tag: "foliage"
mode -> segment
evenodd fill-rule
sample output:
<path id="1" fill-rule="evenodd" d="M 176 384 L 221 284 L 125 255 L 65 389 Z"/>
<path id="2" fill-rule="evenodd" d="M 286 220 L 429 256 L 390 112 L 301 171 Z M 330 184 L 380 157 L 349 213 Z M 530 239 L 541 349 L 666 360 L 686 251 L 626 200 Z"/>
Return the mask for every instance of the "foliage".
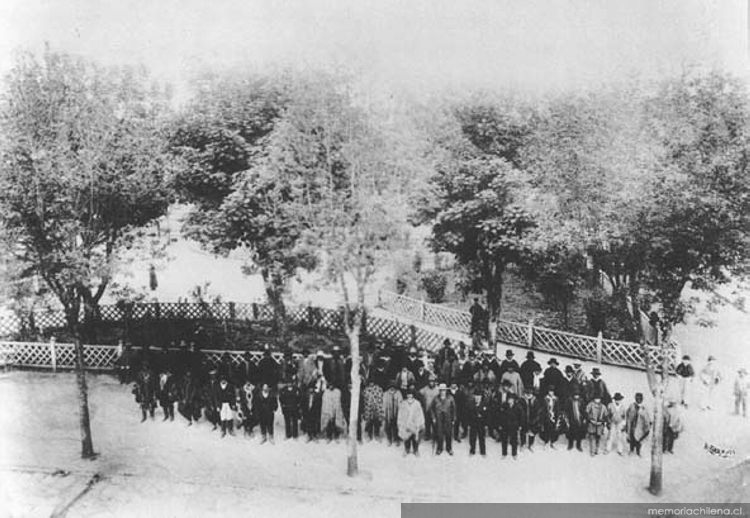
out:
<path id="1" fill-rule="evenodd" d="M 115 251 L 132 240 L 131 230 L 145 225 L 164 214 L 171 200 L 169 185 L 170 164 L 161 131 L 167 110 L 167 96 L 150 84 L 144 72 L 131 69 L 105 70 L 70 56 L 47 50 L 40 60 L 30 54 L 23 54 L 7 77 L 0 116 L 3 132 L 0 172 L 0 224 L 10 245 L 8 249 L 30 272 L 39 274 L 64 306 L 72 324 L 76 326 L 81 303 L 89 311 L 94 311 L 112 275 Z"/>
<path id="2" fill-rule="evenodd" d="M 445 297 L 448 280 L 446 275 L 444 272 L 437 270 L 430 270 L 423 272 L 420 279 L 422 288 L 426 293 L 429 303 L 438 304 L 445 302 Z"/>

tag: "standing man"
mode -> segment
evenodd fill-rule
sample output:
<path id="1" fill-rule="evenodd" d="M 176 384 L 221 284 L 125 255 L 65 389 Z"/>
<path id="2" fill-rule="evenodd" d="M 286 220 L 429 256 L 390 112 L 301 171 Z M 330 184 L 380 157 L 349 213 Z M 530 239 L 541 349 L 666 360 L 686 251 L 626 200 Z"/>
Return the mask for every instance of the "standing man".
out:
<path id="1" fill-rule="evenodd" d="M 453 382 L 450 387 L 450 394 L 455 403 L 456 413 L 456 417 L 454 422 L 453 437 L 456 442 L 461 442 L 462 435 L 460 431 L 463 426 L 464 437 L 468 432 L 468 427 L 465 418 L 465 398 L 466 394 L 462 388 L 460 389 L 457 383 Z"/>
<path id="2" fill-rule="evenodd" d="M 188 421 L 188 426 L 192 425 L 193 421 L 198 421 L 201 415 L 201 408 L 200 387 L 191 370 L 187 369 L 180 383 L 178 410 Z"/>
<path id="3" fill-rule="evenodd" d="M 675 370 L 678 377 L 680 396 L 680 404 L 686 408 L 688 407 L 688 387 L 693 381 L 695 374 L 694 370 L 691 364 L 690 355 L 683 355 L 681 362 L 677 366 Z"/>
<path id="4" fill-rule="evenodd" d="M 261 359 L 258 364 L 259 379 L 261 386 L 264 384 L 268 385 L 269 389 L 276 391 L 278 388 L 278 384 L 280 377 L 280 366 L 272 356 L 269 346 L 266 345 Z"/>
<path id="5" fill-rule="evenodd" d="M 419 455 L 418 451 L 420 439 L 420 435 L 423 433 L 425 425 L 424 413 L 420 404 L 414 397 L 414 391 L 411 389 L 407 391 L 406 399 L 400 404 L 397 419 L 399 435 L 404 442 L 405 448 L 404 457 L 410 453 L 410 448 L 413 448 L 413 452 L 415 456 Z"/>
<path id="6" fill-rule="evenodd" d="M 534 379 L 536 373 L 541 373 L 542 371 L 541 365 L 535 361 L 535 356 L 533 351 L 527 351 L 526 359 L 520 366 L 519 372 L 523 384 L 525 388 L 532 389 L 534 388 Z"/>
<path id="7" fill-rule="evenodd" d="M 488 422 L 490 404 L 488 398 L 484 393 L 481 387 L 477 386 L 466 402 L 466 418 L 469 428 L 470 455 L 474 455 L 476 451 L 476 445 L 478 439 L 480 452 L 482 456 L 486 456 L 486 429 Z"/>
<path id="8" fill-rule="evenodd" d="M 511 448 L 512 458 L 517 461 L 518 441 L 518 435 L 522 418 L 520 406 L 516 404 L 517 399 L 516 394 L 510 392 L 506 403 L 502 406 L 500 414 L 500 421 L 501 429 L 500 433 L 502 448 L 502 454 L 503 458 L 507 458 L 508 446 L 510 442 Z"/>
<path id="9" fill-rule="evenodd" d="M 415 377 L 406 364 L 404 364 L 401 369 L 401 370 L 396 376 L 395 382 L 396 386 L 400 391 L 404 398 L 409 387 L 415 384 Z"/>
<path id="10" fill-rule="evenodd" d="M 605 454 L 616 449 L 619 455 L 622 455 L 625 441 L 626 413 L 625 405 L 622 403 L 623 397 L 621 393 L 616 392 L 612 401 L 608 406 L 609 420 L 609 431 L 607 443 L 605 449 Z"/>
<path id="11" fill-rule="evenodd" d="M 586 434 L 587 427 L 586 424 L 586 408 L 578 390 L 575 389 L 568 400 L 563 403 L 564 407 L 564 418 L 566 426 L 566 436 L 568 440 L 568 450 L 572 450 L 575 444 L 577 451 L 582 451 L 581 441 Z"/>
<path id="12" fill-rule="evenodd" d="M 345 363 L 341 356 L 341 347 L 335 344 L 332 349 L 332 357 L 325 363 L 324 370 L 325 376 L 327 381 L 331 381 L 335 387 L 341 390 L 346 387 L 346 374 Z"/>
<path id="13" fill-rule="evenodd" d="M 301 401 L 301 394 L 296 382 L 298 377 L 294 373 L 290 382 L 286 383 L 279 393 L 279 402 L 281 406 L 283 418 L 284 418 L 286 439 L 292 438 L 297 439 L 298 435 L 298 427 L 300 415 Z"/>
<path id="14" fill-rule="evenodd" d="M 590 402 L 598 397 L 605 406 L 606 407 L 611 401 L 611 397 L 606 384 L 602 378 L 601 380 L 601 373 L 598 367 L 594 367 L 591 372 L 593 378 L 588 382 L 587 393 L 587 401 Z"/>
<path id="15" fill-rule="evenodd" d="M 635 451 L 639 457 L 640 455 L 642 441 L 649 435 L 651 422 L 648 413 L 643 405 L 643 397 L 642 393 L 635 393 L 635 401 L 628 409 L 626 413 L 626 431 L 630 448 L 630 455 Z"/>
<path id="16" fill-rule="evenodd" d="M 321 430 L 326 436 L 328 442 L 334 439 L 338 440 L 339 435 L 345 428 L 345 422 L 341 405 L 341 390 L 335 386 L 332 381 L 328 381 L 326 390 L 323 392 L 321 410 Z"/>
<path id="17" fill-rule="evenodd" d="M 236 409 L 236 396 L 234 387 L 229 384 L 227 375 L 223 375 L 220 379 L 216 401 L 217 401 L 217 410 L 221 423 L 221 438 L 225 437 L 227 433 L 234 436 L 233 428 L 234 412 Z"/>
<path id="18" fill-rule="evenodd" d="M 560 413 L 560 405 L 559 400 L 555 394 L 555 386 L 551 384 L 546 386 L 547 393 L 541 402 L 541 410 L 540 414 L 541 428 L 540 438 L 544 441 L 545 445 L 554 449 L 554 445 L 558 438 Z"/>
<path id="19" fill-rule="evenodd" d="M 515 372 L 519 372 L 520 368 L 517 362 L 514 358 L 514 353 L 511 349 L 507 349 L 505 356 L 505 359 L 501 362 L 500 367 L 500 375 L 499 377 L 502 381 L 502 377 L 506 371 L 507 371 L 512 367 Z"/>
<path id="20" fill-rule="evenodd" d="M 276 396 L 272 393 L 268 383 L 263 383 L 260 394 L 255 399 L 255 406 L 258 415 L 262 437 L 261 444 L 265 443 L 267 440 L 274 445 L 274 421 L 275 413 L 278 408 L 278 401 Z"/>
<path id="21" fill-rule="evenodd" d="M 174 375 L 171 372 L 169 367 L 165 371 L 160 374 L 159 379 L 158 397 L 160 405 L 162 406 L 164 414 L 164 421 L 169 420 L 174 420 L 174 404 L 178 399 L 178 393 L 177 386 Z"/>
<path id="22" fill-rule="evenodd" d="M 307 442 L 317 440 L 321 430 L 322 391 L 319 389 L 320 385 L 316 380 L 308 386 L 304 398 L 302 410 L 302 422 L 303 430 L 308 436 Z M 322 373 L 319 379 L 323 380 Z"/>
<path id="23" fill-rule="evenodd" d="M 136 402 L 139 403 L 142 413 L 141 423 L 145 421 L 148 413 L 153 420 L 157 400 L 157 385 L 153 375 L 146 364 L 141 369 L 136 379 L 136 383 L 132 392 L 135 396 Z"/>
<path id="24" fill-rule="evenodd" d="M 513 361 L 506 364 L 506 369 L 501 378 L 501 382 L 503 385 L 507 381 L 509 384 L 509 390 L 518 397 L 521 397 L 523 393 L 524 385 L 520 375 L 518 372 L 516 361 Z"/>
<path id="25" fill-rule="evenodd" d="M 556 391 L 561 390 L 564 380 L 563 375 L 558 368 L 559 364 L 556 358 L 552 357 L 548 362 L 549 367 L 545 371 L 541 383 L 541 390 L 540 394 L 544 397 L 549 393 L 549 387 L 553 386 Z M 555 394 L 559 396 L 559 392 Z"/>
<path id="26" fill-rule="evenodd" d="M 533 452 L 533 446 L 536 434 L 539 432 L 539 424 L 540 420 L 539 411 L 539 405 L 533 388 L 525 388 L 523 398 L 518 401 L 521 408 L 522 417 L 520 435 L 520 446 L 523 447 L 528 443 L 528 450 Z"/>
<path id="27" fill-rule="evenodd" d="M 469 310 L 471 316 L 470 327 L 470 334 L 473 340 L 474 347 L 477 348 L 478 346 L 487 335 L 487 311 L 480 305 L 478 297 L 475 297 L 472 305 Z"/>
<path id="28" fill-rule="evenodd" d="M 700 379 L 703 386 L 703 399 L 701 403 L 701 410 L 711 410 L 714 403 L 714 393 L 716 386 L 721 382 L 721 374 L 716 365 L 714 356 L 710 355 L 708 358 L 707 363 L 700 372 Z"/>
<path id="29" fill-rule="evenodd" d="M 750 389 L 750 383 L 747 376 L 747 370 L 743 367 L 738 370 L 738 373 L 734 383 L 735 409 L 735 415 L 742 415 L 743 417 L 747 417 L 747 407 L 748 393 Z"/>
<path id="30" fill-rule="evenodd" d="M 591 456 L 597 455 L 599 451 L 600 441 L 605 432 L 608 419 L 608 411 L 602 400 L 602 398 L 598 393 L 594 393 L 593 400 L 588 403 L 586 410 L 588 425 L 588 438 Z"/>
<path id="31" fill-rule="evenodd" d="M 362 419 L 365 425 L 365 431 L 370 441 L 374 438 L 380 439 L 380 430 L 383 419 L 383 389 L 371 378 L 364 390 L 364 401 L 362 415 Z"/>
<path id="32" fill-rule="evenodd" d="M 388 389 L 383 396 L 383 411 L 386 437 L 387 437 L 389 446 L 395 442 L 397 445 L 399 442 L 397 420 L 399 407 L 403 400 L 401 392 L 397 390 L 395 382 L 391 382 Z"/>
<path id="33" fill-rule="evenodd" d="M 436 447 L 436 455 L 441 455 L 444 446 L 449 455 L 453 455 L 452 448 L 452 429 L 456 414 L 455 403 L 452 397 L 448 396 L 448 388 L 445 383 L 441 383 L 438 388 L 439 392 L 438 396 L 433 401 L 430 410 L 435 427 Z"/>
<path id="34" fill-rule="evenodd" d="M 430 374 L 428 385 L 420 390 L 420 402 L 422 405 L 425 416 L 425 436 L 426 440 L 432 440 L 434 437 L 434 424 L 431 411 L 433 400 L 439 395 L 439 390 L 436 385 L 436 378 L 434 374 Z"/>

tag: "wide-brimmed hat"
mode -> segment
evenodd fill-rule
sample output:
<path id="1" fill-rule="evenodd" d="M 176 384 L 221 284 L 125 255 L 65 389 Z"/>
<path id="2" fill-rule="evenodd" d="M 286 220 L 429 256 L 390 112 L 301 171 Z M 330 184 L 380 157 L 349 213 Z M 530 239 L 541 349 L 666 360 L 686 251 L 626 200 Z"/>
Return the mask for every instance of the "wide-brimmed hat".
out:
<path id="1" fill-rule="evenodd" d="M 510 357 L 514 356 L 514 352 L 510 349 L 508 349 L 505 354 L 506 357 Z"/>
<path id="2" fill-rule="evenodd" d="M 621 393 L 617 392 L 616 392 L 613 398 L 615 400 L 619 400 L 617 401 L 624 399 L 624 397 Z"/>
<path id="3" fill-rule="evenodd" d="M 554 364 L 555 365 L 559 365 L 559 363 L 556 358 L 552 357 L 554 358 L 549 358 L 551 359 L 547 362 L 549 366 L 550 365 Z"/>
<path id="4" fill-rule="evenodd" d="M 688 360 L 688 361 L 690 360 L 690 356 L 686 354 L 682 356 L 682 360 Z"/>
<path id="5" fill-rule="evenodd" d="M 441 391 L 447 391 L 448 389 L 447 385 L 444 383 L 440 383 L 438 386 L 438 390 Z"/>
<path id="6" fill-rule="evenodd" d="M 529 359 L 535 359 L 535 357 L 534 352 L 530 351 L 528 353 L 527 351 L 526 358 Z"/>
<path id="7" fill-rule="evenodd" d="M 601 375 L 601 372 L 599 368 L 595 367 L 594 367 L 591 372 L 592 375 Z"/>

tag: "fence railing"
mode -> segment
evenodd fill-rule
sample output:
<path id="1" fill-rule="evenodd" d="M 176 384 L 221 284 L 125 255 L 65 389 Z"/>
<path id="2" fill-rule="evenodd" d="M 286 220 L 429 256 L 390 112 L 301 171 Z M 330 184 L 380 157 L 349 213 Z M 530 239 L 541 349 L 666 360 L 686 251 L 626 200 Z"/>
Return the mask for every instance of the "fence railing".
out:
<path id="1" fill-rule="evenodd" d="M 498 340 L 505 344 L 557 354 L 585 359 L 607 364 L 645 369 L 645 364 L 642 345 L 636 343 L 606 339 L 602 337 L 601 333 L 597 336 L 582 335 L 536 326 L 531 322 L 526 324 L 501 320 L 497 324 L 496 335 Z M 469 312 L 444 307 L 383 290 L 379 294 L 379 306 L 395 314 L 416 320 L 434 326 L 452 330 L 468 335 L 470 331 L 471 317 Z M 679 359 L 678 346 L 672 341 L 666 349 L 672 365 L 676 365 Z M 659 347 L 647 345 L 646 350 L 653 362 L 660 362 L 662 351 Z"/>
<path id="2" fill-rule="evenodd" d="M 100 306 L 98 315 L 89 323 L 127 324 L 131 329 L 148 322 L 175 322 L 178 326 L 189 323 L 199 323 L 209 321 L 218 323 L 243 322 L 270 324 L 273 318 L 273 308 L 266 304 L 239 304 L 231 303 L 151 303 L 110 306 Z M 377 339 L 388 340 L 400 345 L 413 345 L 428 351 L 436 351 L 450 334 L 426 330 L 403 322 L 395 318 L 366 315 L 363 335 Z M 343 336 L 344 330 L 343 310 L 305 306 L 287 307 L 287 315 L 290 324 L 325 334 Z M 15 314 L 0 318 L 0 337 L 12 340 L 21 330 L 33 328 L 45 337 L 64 329 L 66 324 L 64 311 L 38 311 L 22 319 Z M 68 359 L 67 353 L 61 348 L 61 359 Z M 41 357 L 45 352 L 35 350 L 32 354 Z M 263 340 L 253 340 L 253 345 L 257 347 Z M 201 350 L 210 351 L 210 344 Z M 153 342 L 152 346 L 162 346 Z"/>

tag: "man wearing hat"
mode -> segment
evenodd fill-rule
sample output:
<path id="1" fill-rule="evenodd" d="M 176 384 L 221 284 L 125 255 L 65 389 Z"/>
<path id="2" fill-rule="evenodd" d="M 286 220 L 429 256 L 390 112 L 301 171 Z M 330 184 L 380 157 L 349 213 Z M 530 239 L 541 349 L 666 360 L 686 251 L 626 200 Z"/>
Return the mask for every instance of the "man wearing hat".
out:
<path id="1" fill-rule="evenodd" d="M 560 423 L 561 419 L 560 404 L 559 400 L 555 394 L 556 387 L 549 383 L 546 387 L 547 393 L 542 399 L 540 404 L 541 408 L 540 414 L 541 430 L 540 436 L 546 445 L 554 449 L 554 445 L 558 438 Z"/>
<path id="2" fill-rule="evenodd" d="M 439 394 L 439 390 L 436 384 L 436 376 L 430 372 L 428 380 L 428 385 L 422 388 L 419 392 L 419 400 L 422 406 L 425 416 L 425 436 L 426 440 L 433 440 L 434 436 L 434 424 L 431 410 L 433 401 Z"/>
<path id="3" fill-rule="evenodd" d="M 606 407 L 611 401 L 611 397 L 606 384 L 602 378 L 601 380 L 601 372 L 598 367 L 594 367 L 591 372 L 592 376 L 588 383 L 587 390 L 587 401 L 593 401 L 597 396 Z"/>
<path id="4" fill-rule="evenodd" d="M 520 445 L 522 449 L 528 442 L 528 450 L 533 452 L 533 446 L 536 434 L 539 433 L 540 417 L 540 407 L 533 388 L 524 388 L 524 397 L 519 400 L 522 417 L 520 435 Z"/>
<path id="5" fill-rule="evenodd" d="M 568 443 L 568 450 L 572 450 L 575 444 L 577 451 L 582 451 L 581 442 L 586 433 L 586 410 L 577 386 L 570 395 L 569 399 L 563 403 L 563 417 L 565 425 L 565 432 Z"/>
<path id="6" fill-rule="evenodd" d="M 404 456 L 408 455 L 412 449 L 415 456 L 418 456 L 418 451 L 421 434 L 424 432 L 425 424 L 424 412 L 420 404 L 416 399 L 413 389 L 409 389 L 406 395 L 406 399 L 400 404 L 397 419 L 398 429 L 400 438 L 404 441 L 405 449 Z"/>
<path id="7" fill-rule="evenodd" d="M 555 386 L 556 394 L 559 397 L 561 389 L 564 383 L 564 378 L 558 367 L 559 365 L 557 359 L 553 357 L 548 362 L 549 368 L 545 369 L 541 384 L 541 394 L 543 398 L 549 391 L 549 385 Z"/>
<path id="8" fill-rule="evenodd" d="M 402 396 L 405 397 L 408 387 L 415 384 L 415 377 L 413 373 L 408 369 L 407 365 L 403 365 L 401 370 L 396 376 L 395 382 L 397 387 L 401 392 Z"/>
<path id="9" fill-rule="evenodd" d="M 609 417 L 607 409 L 602 400 L 602 398 L 598 393 L 594 393 L 592 400 L 588 404 L 586 408 L 586 412 L 588 428 L 587 431 L 591 456 L 597 455 L 599 451 L 600 439 L 604 436 Z"/>
<path id="10" fill-rule="evenodd" d="M 518 374 L 515 362 L 511 362 L 506 365 L 506 369 L 501 378 L 501 383 L 507 381 L 509 384 L 509 390 L 515 395 L 520 397 L 523 393 L 523 388 L 524 386 L 519 373 Z"/>
<path id="11" fill-rule="evenodd" d="M 574 392 L 582 393 L 582 389 L 574 375 L 574 368 L 570 365 L 566 365 L 564 369 L 564 377 L 562 382 L 557 387 L 557 393 L 563 405 L 571 398 Z"/>
<path id="12" fill-rule="evenodd" d="M 465 412 L 469 430 L 470 455 L 475 455 L 477 442 L 479 443 L 479 449 L 482 456 L 486 456 L 486 428 L 488 424 L 490 409 L 490 402 L 489 398 L 479 386 L 476 386 L 466 401 L 466 408 Z"/>
<path id="13" fill-rule="evenodd" d="M 204 405 L 205 417 L 212 425 L 212 431 L 217 429 L 217 427 L 220 421 L 220 416 L 217 410 L 219 407 L 219 381 L 217 377 L 218 372 L 215 368 L 209 369 L 209 379 L 203 388 L 203 394 L 202 401 Z"/>
<path id="14" fill-rule="evenodd" d="M 585 372 L 583 368 L 583 359 L 577 359 L 573 361 L 574 377 L 576 379 L 577 383 L 580 388 L 582 397 L 587 397 L 588 391 L 589 379 Z"/>
<path id="15" fill-rule="evenodd" d="M 436 373 L 440 373 L 442 370 L 443 364 L 447 361 L 449 353 L 452 352 L 451 344 L 450 340 L 446 338 L 443 343 L 443 347 L 439 350 L 434 361 L 434 368 Z"/>
<path id="16" fill-rule="evenodd" d="M 525 388 L 534 388 L 535 375 L 541 374 L 542 370 L 541 365 L 535 361 L 535 356 L 533 351 L 528 351 L 526 355 L 526 359 L 520 366 L 519 372 L 523 384 Z"/>
<path id="17" fill-rule="evenodd" d="M 302 395 L 297 383 L 296 374 L 294 374 L 289 382 L 285 383 L 279 392 L 279 401 L 282 411 L 285 427 L 285 433 L 286 439 L 297 439 L 298 435 L 298 428 L 302 403 Z"/>
<path id="18" fill-rule="evenodd" d="M 612 402 L 608 405 L 609 421 L 609 429 L 607 441 L 605 448 L 605 454 L 616 449 L 618 454 L 622 456 L 625 440 L 626 408 L 622 402 L 624 398 L 621 393 L 616 392 Z"/>
<path id="19" fill-rule="evenodd" d="M 263 356 L 259 362 L 258 367 L 260 384 L 266 384 L 273 390 L 277 389 L 280 376 L 280 366 L 272 356 L 269 346 L 267 344 L 263 352 Z"/>
<path id="20" fill-rule="evenodd" d="M 714 403 L 714 392 L 721 380 L 721 374 L 716 365 L 715 361 L 715 357 L 711 355 L 708 358 L 707 363 L 700 372 L 700 378 L 703 388 L 703 397 L 701 403 L 701 410 L 711 410 Z"/>
<path id="21" fill-rule="evenodd" d="M 742 415 L 743 417 L 747 417 L 747 407 L 748 393 L 750 390 L 750 383 L 748 380 L 747 371 L 744 367 L 739 369 L 734 384 L 735 408 L 735 415 Z"/>
<path id="22" fill-rule="evenodd" d="M 157 401 L 157 393 L 158 389 L 155 377 L 147 365 L 143 365 L 136 377 L 135 385 L 132 392 L 135 396 L 136 403 L 139 403 L 142 413 L 142 418 L 141 422 L 145 421 L 148 413 L 153 420 Z"/>
<path id="23" fill-rule="evenodd" d="M 502 454 L 503 458 L 507 457 L 509 443 L 511 446 L 511 453 L 514 460 L 517 460 L 518 444 L 518 435 L 522 420 L 521 408 L 517 403 L 517 395 L 509 391 L 507 402 L 501 407 L 500 416 L 500 436 L 502 448 Z"/>
<path id="24" fill-rule="evenodd" d="M 688 385 L 691 384 L 694 378 L 695 374 L 694 370 L 691 364 L 690 355 L 683 355 L 680 363 L 676 366 L 675 371 L 678 377 L 680 398 L 680 404 L 686 408 L 688 407 Z"/>
<path id="25" fill-rule="evenodd" d="M 380 430 L 383 418 L 383 390 L 372 377 L 365 387 L 363 396 L 364 400 L 362 413 L 362 417 L 365 427 L 365 431 L 370 441 L 374 437 L 380 440 Z"/>
<path id="26" fill-rule="evenodd" d="M 650 432 L 650 427 L 651 423 L 649 415 L 643 404 L 643 393 L 635 393 L 635 402 L 631 404 L 626 413 L 626 432 L 630 448 L 630 455 L 635 451 L 639 457 L 640 455 L 642 441 L 646 439 Z"/>
<path id="27" fill-rule="evenodd" d="M 385 431 L 389 446 L 394 443 L 398 444 L 400 441 L 398 434 L 397 420 L 399 407 L 403 399 L 401 392 L 397 389 L 395 381 L 389 384 L 388 390 L 383 394 L 383 406 Z"/>
<path id="28" fill-rule="evenodd" d="M 518 364 L 514 358 L 514 352 L 510 349 L 506 350 L 505 358 L 500 365 L 500 372 L 499 379 L 503 380 L 502 379 L 503 374 L 508 370 L 510 366 L 513 366 L 515 372 L 518 372 L 520 368 Z"/>
<path id="29" fill-rule="evenodd" d="M 274 444 L 274 419 L 275 413 L 278 408 L 278 400 L 275 394 L 271 391 L 270 387 L 267 383 L 263 383 L 260 392 L 254 399 L 254 404 L 258 417 L 262 436 L 261 445 L 269 440 L 271 444 Z"/>
<path id="30" fill-rule="evenodd" d="M 178 412 L 188 420 L 188 426 L 192 425 L 192 421 L 198 421 L 201 414 L 200 389 L 199 385 L 192 371 L 188 369 L 180 382 L 179 391 Z"/>
<path id="31" fill-rule="evenodd" d="M 219 383 L 217 397 L 217 410 L 221 423 L 221 435 L 222 439 L 228 433 L 234 436 L 233 429 L 234 412 L 236 409 L 236 395 L 234 387 L 228 383 L 228 375 L 222 375 Z"/>
<path id="32" fill-rule="evenodd" d="M 430 410 L 435 427 L 436 455 L 441 455 L 444 446 L 449 455 L 453 455 L 452 448 L 452 430 L 456 415 L 455 403 L 452 397 L 448 393 L 448 388 L 445 383 L 441 383 L 438 387 L 439 394 L 433 401 Z"/>
<path id="33" fill-rule="evenodd" d="M 480 366 L 476 359 L 476 354 L 473 349 L 468 352 L 468 359 L 466 360 L 461 368 L 460 379 L 460 383 L 467 384 L 471 380 L 473 383 L 475 374 L 479 371 Z"/>

